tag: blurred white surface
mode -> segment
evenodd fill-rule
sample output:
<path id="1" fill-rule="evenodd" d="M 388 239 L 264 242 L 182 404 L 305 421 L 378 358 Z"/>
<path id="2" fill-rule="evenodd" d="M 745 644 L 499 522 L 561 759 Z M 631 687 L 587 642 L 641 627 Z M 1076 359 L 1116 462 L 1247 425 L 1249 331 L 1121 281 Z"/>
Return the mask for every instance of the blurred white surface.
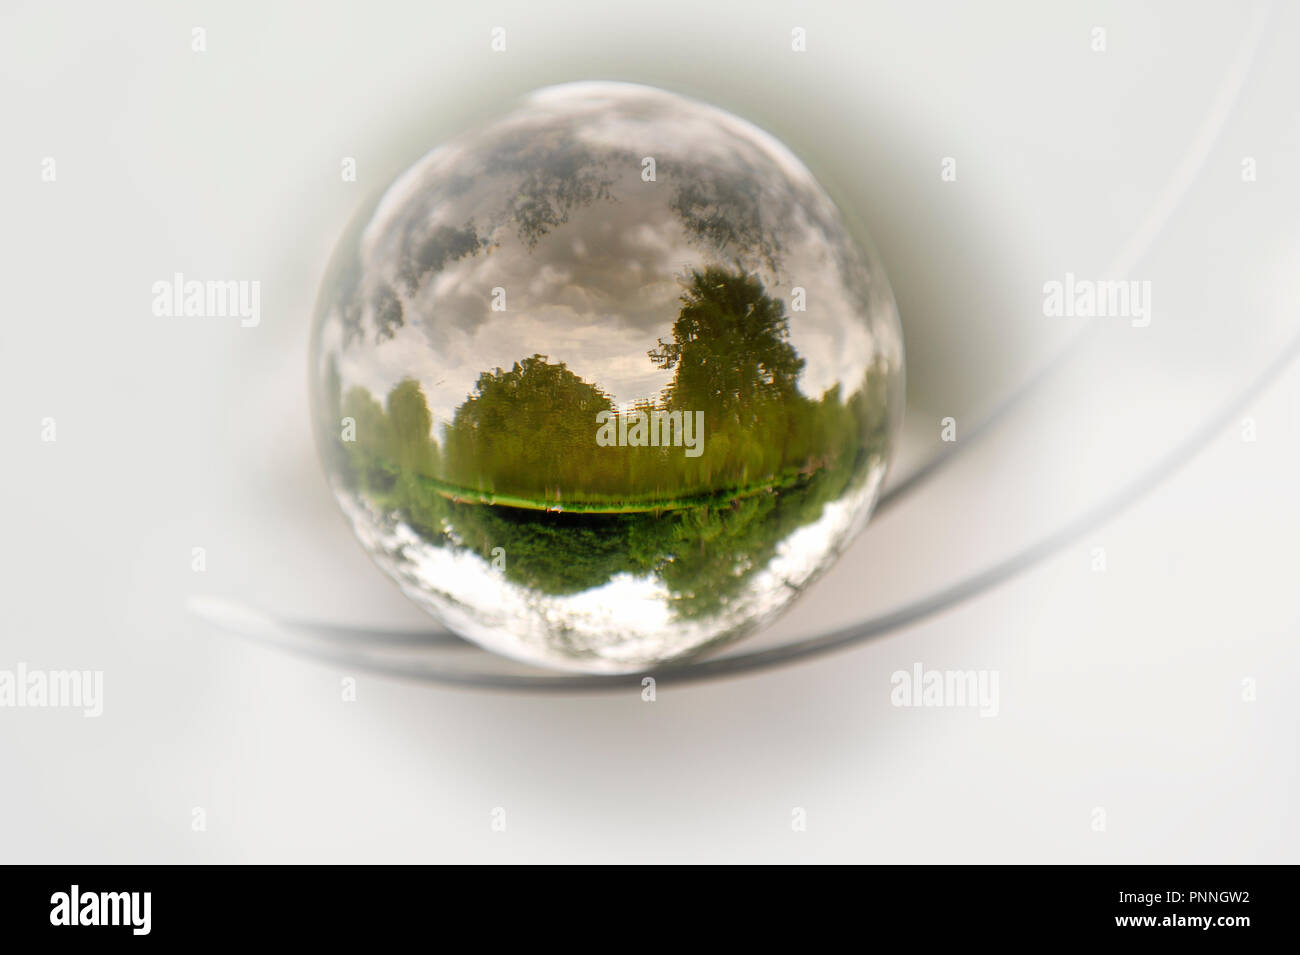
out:
<path id="1" fill-rule="evenodd" d="M 1245 60 L 1262 4 L 822 4 L 665 2 L 642 8 L 608 4 L 246 4 L 10 5 L 0 16 L 0 208 L 10 314 L 0 328 L 7 512 L 1 552 L 0 665 L 104 670 L 104 714 L 0 708 L 0 862 L 208 861 L 1294 861 L 1300 836 L 1300 719 L 1294 541 L 1300 538 L 1300 369 L 1293 369 L 1251 408 L 1255 441 L 1236 428 L 1091 539 L 960 608 L 851 651 L 761 675 L 641 695 L 546 696 L 446 690 L 339 671 L 215 634 L 184 611 L 191 593 L 210 593 L 295 617 L 412 627 L 424 622 L 354 544 L 314 463 L 304 398 L 308 318 L 325 258 L 357 203 L 423 150 L 529 88 L 575 78 L 629 79 L 690 93 L 758 122 L 800 154 L 881 249 L 898 297 L 909 347 L 910 429 L 922 444 L 944 414 L 974 422 L 1068 340 L 1083 323 L 1043 317 L 1042 284 L 1068 272 L 1099 278 L 1119 261 L 1154 288 L 1151 328 L 1108 319 L 1043 394 L 879 522 L 773 631 L 806 634 L 894 607 L 1032 541 L 1131 477 L 1240 387 L 1298 326 L 1300 117 L 1293 106 L 1300 10 L 1273 8 L 1255 52 Z M 262 281 L 262 324 L 153 317 L 150 286 L 174 273 Z M 997 669 L 1000 715 L 891 707 L 890 674 L 919 662 L 937 669 Z M 359 183 L 340 181 L 341 157 L 357 157 Z M 340 702 L 340 679 L 358 677 L 357 702 Z M 507 28 L 507 52 L 488 49 L 493 26 Z M 789 51 L 794 26 L 807 29 L 808 52 Z M 1258 182 L 1241 181 L 1242 157 L 1257 159 Z M 206 29 L 207 53 L 191 51 L 191 28 Z M 44 417 L 57 419 L 57 442 L 40 441 Z M 56 158 L 58 181 L 41 182 L 43 158 Z M 190 570 L 194 546 L 206 548 L 207 572 Z M 946 156 L 957 158 L 957 182 L 939 179 Z M 1107 571 L 1092 571 L 1093 547 L 1105 547 Z M 207 831 L 191 830 L 193 808 L 206 809 Z M 807 810 L 807 832 L 792 831 L 793 809 Z M 1242 701 L 1242 679 L 1257 680 L 1258 699 Z M 1106 29 L 1106 52 L 1091 51 L 1096 26 Z"/>

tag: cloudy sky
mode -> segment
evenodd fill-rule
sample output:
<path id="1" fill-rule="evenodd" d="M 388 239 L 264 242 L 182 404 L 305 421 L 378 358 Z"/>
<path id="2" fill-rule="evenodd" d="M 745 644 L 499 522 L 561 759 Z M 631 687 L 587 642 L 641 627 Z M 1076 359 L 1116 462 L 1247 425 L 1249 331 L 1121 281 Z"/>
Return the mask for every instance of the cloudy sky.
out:
<path id="1" fill-rule="evenodd" d="M 681 279 L 695 269 L 740 264 L 788 307 L 791 343 L 806 361 L 798 386 L 813 398 L 837 382 L 852 393 L 874 355 L 899 359 L 901 348 L 884 279 L 847 236 L 832 205 L 802 165 L 775 140 L 734 116 L 674 95 L 624 84 L 576 84 L 539 91 L 512 114 L 435 149 L 392 184 L 360 231 L 355 256 L 346 248 L 333 291 L 323 299 L 321 339 L 326 354 L 337 354 L 344 390 L 359 384 L 381 399 L 403 377 L 421 381 L 438 431 L 470 393 L 479 374 L 538 353 L 561 362 L 623 403 L 657 395 L 672 377 L 646 357 L 660 336 L 668 340 L 680 307 Z M 791 313 L 791 289 L 806 288 L 807 312 Z M 495 288 L 505 289 L 506 311 L 492 310 Z M 643 180 L 646 156 L 655 160 L 655 182 Z"/>

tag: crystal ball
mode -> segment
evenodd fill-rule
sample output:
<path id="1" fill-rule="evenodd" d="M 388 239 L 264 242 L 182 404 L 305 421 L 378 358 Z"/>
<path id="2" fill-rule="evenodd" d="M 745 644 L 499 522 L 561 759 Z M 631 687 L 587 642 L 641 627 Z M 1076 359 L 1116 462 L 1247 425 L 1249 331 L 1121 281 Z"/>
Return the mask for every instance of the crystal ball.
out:
<path id="1" fill-rule="evenodd" d="M 519 661 L 573 671 L 632 674 L 718 648 L 769 622 L 831 563 L 866 522 L 886 472 L 902 413 L 903 349 L 894 299 L 876 254 L 851 236 L 832 201 L 803 164 L 775 138 L 725 111 L 662 90 L 626 84 L 582 83 L 537 90 L 504 116 L 433 149 L 366 204 L 336 248 L 317 303 L 311 350 L 314 429 L 328 480 L 362 545 L 410 598 L 464 638 Z"/>

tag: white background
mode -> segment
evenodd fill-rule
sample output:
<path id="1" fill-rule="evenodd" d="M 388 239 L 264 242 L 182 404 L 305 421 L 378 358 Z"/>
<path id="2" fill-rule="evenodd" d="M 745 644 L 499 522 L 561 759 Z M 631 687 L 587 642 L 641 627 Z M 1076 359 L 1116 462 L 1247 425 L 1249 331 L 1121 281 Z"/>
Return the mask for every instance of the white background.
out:
<path id="1" fill-rule="evenodd" d="M 941 415 L 973 423 L 1072 339 L 1081 324 L 1043 317 L 1042 284 L 1065 274 L 1151 280 L 1157 307 L 1150 329 L 1113 322 L 1033 401 L 867 531 L 849 554 L 776 626 L 776 636 L 809 634 L 902 604 L 1006 555 L 1124 486 L 1249 381 L 1300 325 L 1300 118 L 1295 103 L 1300 11 L 1257 3 L 1041 4 L 688 2 L 642 4 L 7 3 L 0 17 L 0 249 L 7 306 L 0 333 L 5 518 L 0 536 L 0 668 L 103 669 L 105 713 L 0 708 L 0 862 L 331 861 L 894 861 L 1204 862 L 1295 861 L 1300 838 L 1297 559 L 1300 536 L 1300 369 L 1280 378 L 1235 422 L 1156 490 L 1025 574 L 963 605 L 853 650 L 749 677 L 640 694 L 530 695 L 443 689 L 329 668 L 213 630 L 186 612 L 189 597 L 206 593 L 293 618 L 413 627 L 423 620 L 353 543 L 314 461 L 306 412 L 306 340 L 317 283 L 332 245 L 361 199 L 429 147 L 536 86 L 580 78 L 643 81 L 703 98 L 759 123 L 798 152 L 881 250 L 898 297 L 909 354 L 909 458 L 932 448 Z M 151 285 L 179 271 L 196 278 L 261 280 L 263 323 L 153 317 Z M 914 665 L 999 671 L 1000 714 L 890 706 L 890 673 Z M 340 181 L 343 156 L 356 157 L 360 182 Z M 507 28 L 507 52 L 489 51 L 492 27 Z M 358 701 L 340 701 L 343 677 L 358 677 Z M 808 52 L 789 50 L 794 26 L 807 29 Z M 1257 159 L 1258 182 L 1241 182 L 1244 156 Z M 206 548 L 207 572 L 191 571 L 193 547 Z M 958 159 L 956 183 L 939 179 L 947 156 Z M 206 29 L 207 53 L 191 51 L 194 26 Z M 57 419 L 57 442 L 40 440 L 45 417 Z M 41 181 L 43 158 L 56 159 L 57 181 Z M 807 832 L 791 830 L 794 808 L 807 810 Z M 506 832 L 491 830 L 493 808 L 506 809 Z M 1093 571 L 1093 547 L 1105 547 L 1107 571 Z"/>

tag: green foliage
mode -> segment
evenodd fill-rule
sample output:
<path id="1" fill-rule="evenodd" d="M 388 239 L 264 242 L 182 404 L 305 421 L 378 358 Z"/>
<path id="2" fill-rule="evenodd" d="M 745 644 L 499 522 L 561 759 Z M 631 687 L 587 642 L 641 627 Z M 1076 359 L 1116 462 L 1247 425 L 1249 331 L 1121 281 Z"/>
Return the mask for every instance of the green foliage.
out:
<path id="1" fill-rule="evenodd" d="M 711 267 L 702 272 L 693 271 L 681 298 L 683 306 L 673 327 L 673 342 L 662 341 L 647 354 L 657 366 L 675 370 L 675 378 L 664 396 L 669 408 L 704 410 L 713 429 L 744 428 L 769 421 L 787 403 L 799 398 L 795 382 L 805 363 L 788 342 L 788 323 L 781 300 L 767 296 L 760 282 L 752 275 Z"/>
<path id="2" fill-rule="evenodd" d="M 437 449 L 430 437 L 432 421 L 425 397 L 418 382 L 407 378 L 392 389 L 387 397 L 387 414 L 390 427 L 391 453 L 403 470 L 429 477 L 437 475 Z"/>
<path id="3" fill-rule="evenodd" d="M 343 416 L 351 419 L 355 434 L 354 441 L 343 442 L 342 446 L 349 455 L 352 465 L 351 470 L 364 490 L 381 493 L 390 490 L 401 467 L 393 451 L 392 428 L 384 409 L 364 388 L 354 387 L 345 395 L 342 406 Z M 343 441 L 337 434 L 334 440 Z"/>
<path id="4" fill-rule="evenodd" d="M 324 413 L 355 421 L 355 441 L 345 441 L 324 421 L 325 448 L 342 480 L 384 510 L 397 513 L 420 535 L 437 546 L 454 540 L 490 561 L 494 547 L 505 548 L 507 578 L 552 596 L 577 593 L 603 585 L 620 573 L 657 575 L 673 594 L 673 607 L 683 619 L 715 613 L 740 593 L 747 580 L 770 561 L 781 539 L 819 518 L 825 505 L 861 481 L 888 453 L 888 370 L 882 361 L 868 369 L 859 387 L 845 399 L 838 384 L 814 401 L 796 388 L 804 362 L 790 345 L 784 307 L 750 275 L 713 268 L 690 275 L 671 342 L 660 341 L 648 356 L 675 376 L 658 402 L 642 402 L 637 410 L 704 412 L 703 454 L 689 458 L 682 447 L 601 447 L 595 440 L 598 412 L 617 413 L 609 396 L 542 354 L 482 374 L 437 443 L 420 383 L 407 378 L 391 389 L 383 406 L 362 388 L 352 388 L 341 399 L 337 369 L 331 364 L 324 379 Z"/>
<path id="5" fill-rule="evenodd" d="M 569 371 L 563 363 L 549 364 L 545 356 L 535 355 L 515 364 L 508 372 L 501 369 L 481 374 L 472 393 L 456 412 L 451 426 L 445 432 L 447 481 L 466 488 L 545 497 L 548 489 L 572 487 L 583 466 L 589 463 L 597 449 L 594 439 L 596 414 L 613 409 L 610 398 Z"/>

